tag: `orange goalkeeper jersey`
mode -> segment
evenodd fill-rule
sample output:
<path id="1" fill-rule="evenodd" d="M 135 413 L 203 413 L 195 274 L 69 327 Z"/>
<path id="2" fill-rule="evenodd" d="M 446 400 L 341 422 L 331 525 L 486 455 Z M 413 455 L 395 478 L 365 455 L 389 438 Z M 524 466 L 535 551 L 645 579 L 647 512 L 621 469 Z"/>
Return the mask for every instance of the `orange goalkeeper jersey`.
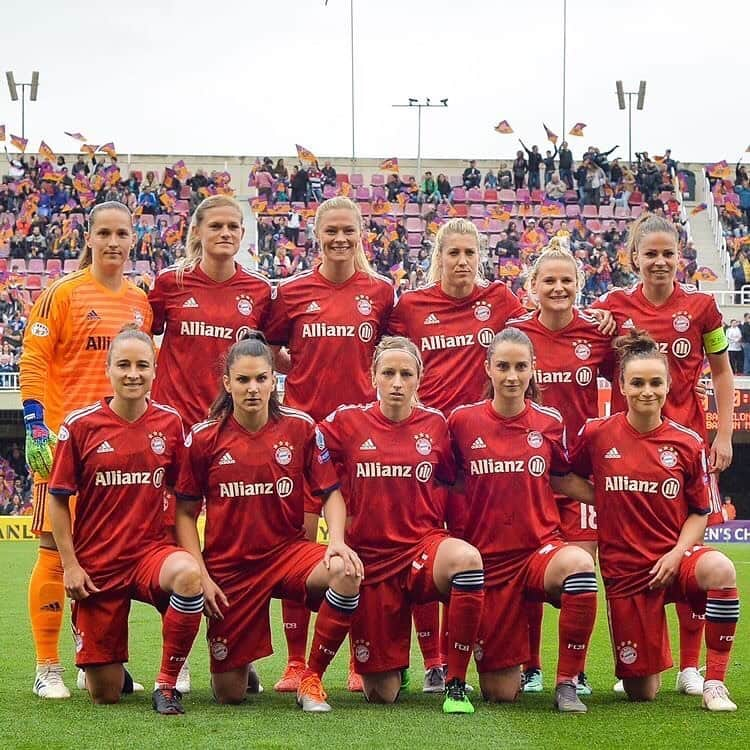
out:
<path id="1" fill-rule="evenodd" d="M 112 340 L 126 323 L 136 323 L 145 331 L 151 331 L 152 313 L 145 293 L 129 281 L 124 280 L 119 290 L 115 292 L 98 283 L 90 271 L 89 267 L 60 279 L 47 288 L 34 304 L 26 327 L 20 364 L 20 383 L 22 400 L 33 399 L 43 404 L 45 423 L 56 432 L 68 413 L 112 393 L 111 385 L 105 373 L 106 355 Z"/>

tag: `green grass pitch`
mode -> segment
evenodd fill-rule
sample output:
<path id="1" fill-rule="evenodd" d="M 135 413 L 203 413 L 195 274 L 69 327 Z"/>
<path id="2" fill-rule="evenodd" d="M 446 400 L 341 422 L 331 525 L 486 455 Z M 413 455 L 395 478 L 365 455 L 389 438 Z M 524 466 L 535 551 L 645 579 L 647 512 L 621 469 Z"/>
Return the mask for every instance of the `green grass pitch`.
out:
<path id="1" fill-rule="evenodd" d="M 325 679 L 334 712 L 327 715 L 303 715 L 290 695 L 276 695 L 271 688 L 282 668 L 285 655 L 278 605 L 274 603 L 274 640 L 278 653 L 256 665 L 267 691 L 238 707 L 219 707 L 212 701 L 207 670 L 207 649 L 202 632 L 191 656 L 193 691 L 185 700 L 186 716 L 161 718 L 151 710 L 149 693 L 129 697 L 117 706 L 93 707 L 86 694 L 74 689 L 73 649 L 66 617 L 61 646 L 68 684 L 74 696 L 68 701 L 42 701 L 32 694 L 34 662 L 26 608 L 26 584 L 35 556 L 35 543 L 0 543 L 0 568 L 3 582 L 0 612 L 0 748 L 117 748 L 140 749 L 287 748 L 495 748 L 519 747 L 552 748 L 741 748 L 750 739 L 750 627 L 746 616 L 740 623 L 727 684 L 739 709 L 735 714 L 710 714 L 700 709 L 700 699 L 677 695 L 674 689 L 675 669 L 665 674 L 662 692 L 654 705 L 631 704 L 612 692 L 613 668 L 605 615 L 601 606 L 589 655 L 588 672 L 595 691 L 587 701 L 589 714 L 561 716 L 553 710 L 551 690 L 554 676 L 557 616 L 553 608 L 545 608 L 544 634 L 545 693 L 523 696 L 515 705 L 489 706 L 475 697 L 475 716 L 446 716 L 441 713 L 441 697 L 421 694 L 421 659 L 415 644 L 412 653 L 412 688 L 394 707 L 368 706 L 360 696 L 344 690 L 348 653 L 339 653 Z M 149 688 L 159 663 L 160 635 L 158 615 L 148 607 L 135 604 L 131 615 L 130 668 L 135 678 Z M 750 546 L 728 545 L 722 548 L 737 564 L 741 597 L 750 595 Z M 468 679 L 477 684 L 473 666 Z M 675 618 L 670 606 L 674 640 Z"/>

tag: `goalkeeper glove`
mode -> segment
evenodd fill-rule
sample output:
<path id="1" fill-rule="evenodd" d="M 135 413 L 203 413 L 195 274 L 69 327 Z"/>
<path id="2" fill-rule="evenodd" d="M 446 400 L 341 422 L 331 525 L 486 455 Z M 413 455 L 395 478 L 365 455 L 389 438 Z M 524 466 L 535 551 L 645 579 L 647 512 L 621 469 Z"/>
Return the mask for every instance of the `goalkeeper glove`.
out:
<path id="1" fill-rule="evenodd" d="M 23 403 L 24 419 L 26 435 L 25 443 L 26 461 L 30 468 L 44 479 L 49 477 L 52 466 L 54 449 L 57 442 L 57 435 L 44 424 L 43 406 L 37 400 L 25 400 Z"/>

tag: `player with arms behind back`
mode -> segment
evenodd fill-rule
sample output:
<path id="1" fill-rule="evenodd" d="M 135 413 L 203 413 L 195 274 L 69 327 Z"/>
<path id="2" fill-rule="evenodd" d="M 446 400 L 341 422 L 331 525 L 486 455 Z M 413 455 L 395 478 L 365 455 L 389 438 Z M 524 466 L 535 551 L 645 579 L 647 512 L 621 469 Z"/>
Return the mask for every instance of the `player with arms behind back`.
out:
<path id="1" fill-rule="evenodd" d="M 346 197 L 336 197 L 323 202 L 317 209 L 315 220 L 315 235 L 321 251 L 321 264 L 315 268 L 282 281 L 276 289 L 266 333 L 270 344 L 288 346 L 292 364 L 286 377 L 285 404 L 303 411 L 319 422 L 341 404 L 364 403 L 371 400 L 374 394 L 368 371 L 375 346 L 383 332 L 394 303 L 394 290 L 391 282 L 373 271 L 365 255 L 362 243 L 362 218 L 358 206 Z M 310 612 L 302 605 L 284 599 L 282 613 L 288 649 L 288 665 L 274 689 L 281 692 L 295 691 L 304 668 Z M 321 507 L 320 499 L 307 495 L 305 506 L 305 528 L 308 540 L 316 541 Z M 349 690 L 361 690 L 361 682 L 350 667 Z"/>
<path id="2" fill-rule="evenodd" d="M 587 498 L 596 505 L 599 523 L 599 555 L 606 592 L 616 673 L 631 700 L 654 700 L 661 683 L 660 673 L 672 665 L 664 606 L 669 602 L 687 602 L 694 612 L 706 615 L 707 668 L 702 691 L 703 707 L 711 711 L 736 711 L 724 684 L 739 615 L 739 603 L 734 564 L 720 552 L 701 545 L 711 504 L 705 443 L 698 434 L 662 414 L 671 384 L 667 357 L 649 335 L 637 330 L 615 340 L 620 355 L 619 384 L 628 409 L 608 418 L 588 421 L 582 429 L 572 463 L 574 471 L 583 477 L 594 476 L 594 490 Z"/>
<path id="3" fill-rule="evenodd" d="M 70 694 L 62 679 L 58 644 L 64 606 L 63 570 L 46 512 L 48 480 L 52 464 L 57 430 L 68 413 L 112 392 L 105 372 L 105 361 L 111 341 L 125 323 L 134 323 L 148 332 L 151 326 L 151 311 L 144 293 L 124 277 L 124 267 L 135 241 L 131 215 L 127 207 L 118 202 L 106 202 L 95 206 L 89 215 L 89 229 L 85 236 L 86 245 L 77 271 L 58 280 L 43 292 L 32 309 L 25 334 L 20 364 L 20 382 L 26 430 L 26 459 L 34 474 L 34 511 L 32 529 L 39 538 L 39 555 L 29 582 L 29 611 L 37 660 L 34 692 L 42 698 L 67 698 Z"/>
<path id="4" fill-rule="evenodd" d="M 615 317 L 619 333 L 624 334 L 634 328 L 645 329 L 667 356 L 671 379 L 671 387 L 664 406 L 664 415 L 696 432 L 708 443 L 704 408 L 696 387 L 702 373 L 704 357 L 708 357 L 718 410 L 718 428 L 709 452 L 711 512 L 708 521 L 709 526 L 723 522 L 717 475 L 732 463 L 732 420 L 734 385 L 721 314 L 712 295 L 675 281 L 678 259 L 678 237 L 672 222 L 658 215 L 644 214 L 629 229 L 628 246 L 632 264 L 642 279 L 633 288 L 612 290 L 595 302 L 594 307 L 611 311 Z M 680 670 L 677 677 L 677 691 L 691 695 L 701 695 L 703 678 L 698 671 L 704 622 L 684 600 L 676 603 L 680 627 Z M 612 388 L 612 413 L 625 409 L 625 400 L 618 388 Z"/>
<path id="5" fill-rule="evenodd" d="M 86 683 L 94 704 L 117 703 L 128 679 L 122 666 L 128 659 L 128 616 L 132 599 L 150 603 L 162 613 L 162 660 L 152 698 L 154 709 L 161 714 L 184 714 L 175 684 L 181 666 L 189 652 L 200 625 L 204 602 L 199 567 L 191 555 L 171 542 L 161 518 L 164 486 L 173 486 L 184 455 L 184 428 L 176 410 L 146 399 L 154 378 L 155 349 L 148 334 L 131 328 L 115 336 L 108 354 L 107 372 L 115 395 L 71 413 L 62 424 L 49 490 L 52 527 L 62 560 L 66 593 L 73 599 L 73 625 L 77 665 L 86 670 Z M 73 494 L 78 495 L 74 529 L 68 502 Z"/>

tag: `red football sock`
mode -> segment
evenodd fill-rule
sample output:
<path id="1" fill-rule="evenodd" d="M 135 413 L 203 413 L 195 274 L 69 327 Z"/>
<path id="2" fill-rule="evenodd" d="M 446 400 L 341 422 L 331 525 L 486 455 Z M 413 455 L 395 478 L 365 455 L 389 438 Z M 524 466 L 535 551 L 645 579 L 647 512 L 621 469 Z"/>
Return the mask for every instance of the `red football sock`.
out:
<path id="1" fill-rule="evenodd" d="M 449 602 L 443 604 L 441 618 L 440 641 L 440 656 L 442 665 L 446 665 L 447 661 L 448 645 L 448 632 L 447 627 L 449 615 Z"/>
<path id="2" fill-rule="evenodd" d="M 558 654 L 557 683 L 577 680 L 579 673 L 584 671 L 588 646 L 595 622 L 597 605 L 597 583 L 595 573 L 583 573 L 570 574 L 563 583 L 558 631 Z"/>
<path id="3" fill-rule="evenodd" d="M 528 620 L 529 640 L 529 647 L 530 657 L 524 666 L 526 670 L 533 669 L 541 669 L 541 661 L 540 652 L 543 614 L 543 602 L 533 601 L 526 601 L 525 608 Z"/>
<path id="4" fill-rule="evenodd" d="M 163 617 L 162 632 L 163 646 L 161 666 L 155 682 L 162 687 L 174 688 L 180 670 L 188 656 L 200 627 L 204 603 L 204 598 L 202 593 L 195 596 L 184 596 L 173 593 L 170 597 L 170 603 Z"/>
<path id="5" fill-rule="evenodd" d="M 684 602 L 679 602 L 675 604 L 679 622 L 680 645 L 680 671 L 690 667 L 698 668 L 700 659 L 701 648 L 703 639 L 704 618 L 694 613 L 690 605 Z"/>
<path id="6" fill-rule="evenodd" d="M 415 605 L 412 612 L 414 624 L 417 634 L 419 646 L 423 656 L 425 670 L 442 666 L 442 659 L 440 645 L 440 615 L 438 602 L 431 602 L 426 604 Z"/>
<path id="7" fill-rule="evenodd" d="M 345 596 L 339 594 L 329 588 L 326 592 L 324 600 L 318 612 L 308 664 L 310 669 L 321 678 L 346 637 L 351 625 L 352 616 L 356 610 L 359 600 L 359 595 Z"/>
<path id="8" fill-rule="evenodd" d="M 310 612 L 305 606 L 288 600 L 282 600 L 282 617 L 288 652 L 288 662 L 296 661 L 305 663 Z"/>
<path id="9" fill-rule="evenodd" d="M 484 597 L 484 570 L 470 570 L 454 574 L 452 581 L 447 626 L 448 636 L 447 667 L 446 684 L 456 677 L 464 683 L 468 666 L 481 620 Z"/>
<path id="10" fill-rule="evenodd" d="M 705 635 L 707 650 L 707 662 L 705 679 L 724 681 L 726 674 L 739 616 L 739 605 L 738 592 L 735 587 L 725 589 L 712 589 L 707 592 Z"/>

